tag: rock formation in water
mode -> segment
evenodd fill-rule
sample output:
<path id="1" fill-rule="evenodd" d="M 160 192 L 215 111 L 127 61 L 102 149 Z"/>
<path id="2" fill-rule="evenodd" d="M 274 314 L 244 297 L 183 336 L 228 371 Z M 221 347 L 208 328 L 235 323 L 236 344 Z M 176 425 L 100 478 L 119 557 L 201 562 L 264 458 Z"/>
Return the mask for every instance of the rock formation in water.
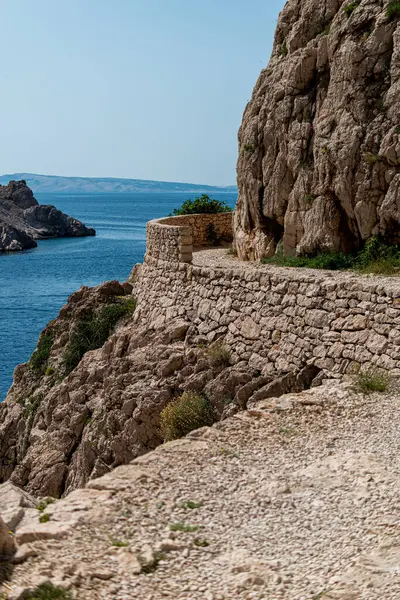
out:
<path id="1" fill-rule="evenodd" d="M 51 205 L 39 205 L 32 192 L 24 181 L 10 181 L 7 186 L 0 186 L 0 251 L 20 251 L 36 247 L 36 240 L 57 237 L 95 236 L 95 230 L 87 227 L 78 220 L 65 214 Z"/>
<path id="2" fill-rule="evenodd" d="M 351 2 L 340 0 L 289 0 L 280 15 L 271 59 L 267 68 L 262 71 L 244 115 L 239 134 L 238 184 L 239 196 L 235 216 L 235 242 L 239 258 L 250 260 L 272 255 L 279 245 L 287 253 L 311 254 L 321 251 L 350 251 L 360 247 L 370 236 L 381 235 L 390 243 L 399 243 L 400 209 L 400 13 L 398 2 L 362 0 Z"/>

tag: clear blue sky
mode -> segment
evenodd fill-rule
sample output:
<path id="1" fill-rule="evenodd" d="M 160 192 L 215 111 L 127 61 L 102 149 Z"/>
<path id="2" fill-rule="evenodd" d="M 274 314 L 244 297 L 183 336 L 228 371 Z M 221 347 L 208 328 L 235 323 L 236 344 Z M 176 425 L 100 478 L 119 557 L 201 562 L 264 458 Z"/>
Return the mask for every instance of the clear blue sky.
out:
<path id="1" fill-rule="evenodd" d="M 0 173 L 25 172 L 78 176 L 109 176 L 216 184 L 234 184 L 237 150 L 237 132 L 245 105 L 249 99 L 259 72 L 268 62 L 278 15 L 284 4 L 282 0 L 0 0 L 1 14 L 0 54 L 1 58 L 1 116 Z"/>

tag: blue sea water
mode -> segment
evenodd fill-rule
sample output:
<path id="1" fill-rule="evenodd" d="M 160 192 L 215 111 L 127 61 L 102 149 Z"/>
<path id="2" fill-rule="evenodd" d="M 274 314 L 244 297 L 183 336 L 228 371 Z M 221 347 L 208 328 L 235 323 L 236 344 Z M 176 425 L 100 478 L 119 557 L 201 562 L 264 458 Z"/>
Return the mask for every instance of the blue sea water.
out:
<path id="1" fill-rule="evenodd" d="M 41 241 L 36 249 L 21 253 L 0 254 L 0 338 L 1 342 L 0 359 L 0 401 L 4 398 L 11 383 L 13 370 L 17 364 L 27 361 L 35 347 L 40 332 L 48 322 L 55 317 L 69 295 L 83 285 L 93 286 L 110 279 L 126 280 L 134 264 L 143 260 L 145 248 L 145 225 L 148 220 L 167 215 L 187 198 L 187 193 L 137 193 L 133 194 L 105 194 L 68 196 L 60 194 L 35 194 L 41 204 L 53 204 L 63 211 L 81 220 L 87 225 L 96 228 L 97 237 L 56 239 Z M 217 193 L 213 197 L 224 200 L 233 208 L 237 194 Z"/>

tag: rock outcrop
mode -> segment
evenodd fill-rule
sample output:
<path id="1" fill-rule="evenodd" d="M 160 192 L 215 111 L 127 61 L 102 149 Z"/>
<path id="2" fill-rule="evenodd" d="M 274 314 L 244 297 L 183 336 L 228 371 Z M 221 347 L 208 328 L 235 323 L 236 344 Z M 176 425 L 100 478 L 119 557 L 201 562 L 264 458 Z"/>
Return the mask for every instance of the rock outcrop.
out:
<path id="1" fill-rule="evenodd" d="M 0 251 L 19 251 L 34 248 L 37 244 L 35 240 L 56 237 L 95 236 L 95 230 L 87 227 L 78 220 L 65 214 L 51 205 L 39 205 L 32 192 L 24 181 L 12 181 L 6 186 L 0 186 Z"/>
<path id="2" fill-rule="evenodd" d="M 70 297 L 68 303 L 42 333 L 37 350 L 28 364 L 18 366 L 14 374 L 14 383 L 5 401 L 0 404 L 0 481 L 9 480 L 36 496 L 48 495 L 58 497 L 119 465 L 124 464 L 158 446 L 162 441 L 159 426 L 160 412 L 175 397 L 186 390 L 205 391 L 213 402 L 216 416 L 220 418 L 239 409 L 239 399 L 234 400 L 237 393 L 259 374 L 244 361 L 233 366 L 208 356 L 207 352 L 194 324 L 182 318 L 173 319 L 159 327 L 134 323 L 134 314 L 127 314 L 120 319 L 116 329 L 100 348 L 87 351 L 74 369 L 65 369 L 65 356 L 75 332 L 90 321 L 103 308 L 132 302 L 131 285 L 107 282 L 96 288 L 83 288 Z M 259 377 L 252 392 L 272 379 Z M 200 339 L 204 347 L 197 347 Z"/>
<path id="3" fill-rule="evenodd" d="M 349 251 L 359 248 L 370 236 L 381 235 L 390 243 L 399 243 L 400 207 L 400 12 L 397 2 L 362 0 L 351 2 L 340 0 L 289 0 L 280 15 L 271 59 L 267 68 L 262 71 L 244 115 L 239 134 L 238 182 L 239 196 L 235 216 L 235 244 L 240 259 L 256 259 L 271 255 L 282 246 L 285 253 L 311 254 L 321 251 Z"/>
<path id="4" fill-rule="evenodd" d="M 10 533 L 9 529 L 1 517 L 0 518 L 0 560 L 9 559 L 15 550 L 15 546 L 14 541 Z"/>

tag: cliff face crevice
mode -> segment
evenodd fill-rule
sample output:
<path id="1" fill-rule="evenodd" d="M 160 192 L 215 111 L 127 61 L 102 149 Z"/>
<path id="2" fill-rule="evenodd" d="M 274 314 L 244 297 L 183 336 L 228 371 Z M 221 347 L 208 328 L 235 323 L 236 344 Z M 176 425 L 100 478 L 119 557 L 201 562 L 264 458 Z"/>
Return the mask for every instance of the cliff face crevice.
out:
<path id="1" fill-rule="evenodd" d="M 239 134 L 238 182 L 239 196 L 235 214 L 235 243 L 240 259 L 256 259 L 272 255 L 280 242 L 286 253 L 310 254 L 321 251 L 350 251 L 360 247 L 371 235 L 381 235 L 390 243 L 399 243 L 400 205 L 400 38 L 399 15 L 388 16 L 388 1 L 382 3 L 363 0 L 356 5 L 336 0 L 289 0 L 280 15 L 270 64 L 261 73 L 245 112 Z"/>

